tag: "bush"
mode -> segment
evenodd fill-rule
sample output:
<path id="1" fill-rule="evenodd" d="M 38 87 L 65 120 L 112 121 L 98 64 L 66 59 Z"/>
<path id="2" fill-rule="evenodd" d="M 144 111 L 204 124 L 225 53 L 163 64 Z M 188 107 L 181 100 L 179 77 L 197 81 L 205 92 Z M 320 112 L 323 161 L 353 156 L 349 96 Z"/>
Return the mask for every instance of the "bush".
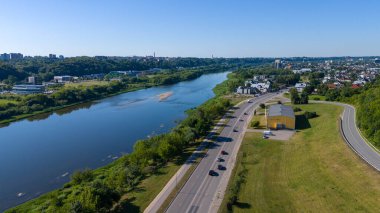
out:
<path id="1" fill-rule="evenodd" d="M 293 110 L 294 112 L 298 112 L 302 111 L 302 109 L 298 107 L 294 107 Z"/>
<path id="2" fill-rule="evenodd" d="M 265 109 L 265 104 L 263 103 L 262 102 L 259 106 L 263 109 Z"/>
<path id="3" fill-rule="evenodd" d="M 255 128 L 259 127 L 260 123 L 259 121 L 252 121 L 250 125 L 251 125 L 251 127 Z"/>
<path id="4" fill-rule="evenodd" d="M 320 98 L 318 97 L 314 97 L 313 100 L 320 100 Z"/>
<path id="5" fill-rule="evenodd" d="M 317 113 L 315 112 L 310 112 L 306 111 L 304 114 L 307 119 L 309 119 L 317 117 Z"/>
<path id="6" fill-rule="evenodd" d="M 82 171 L 75 171 L 71 177 L 71 181 L 72 180 L 74 184 L 78 184 L 85 181 L 89 181 L 91 180 L 93 176 L 92 172 L 88 169 L 86 169 Z"/>

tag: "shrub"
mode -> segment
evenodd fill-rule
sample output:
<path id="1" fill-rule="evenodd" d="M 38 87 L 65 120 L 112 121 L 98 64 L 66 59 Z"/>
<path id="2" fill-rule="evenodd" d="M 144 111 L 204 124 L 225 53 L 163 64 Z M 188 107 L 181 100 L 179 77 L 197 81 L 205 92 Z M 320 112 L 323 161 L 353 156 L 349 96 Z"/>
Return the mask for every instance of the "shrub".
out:
<path id="1" fill-rule="evenodd" d="M 314 97 L 313 100 L 320 100 L 320 98 L 318 97 Z"/>
<path id="2" fill-rule="evenodd" d="M 263 109 L 265 108 L 265 104 L 263 103 L 262 102 L 259 106 Z"/>
<path id="3" fill-rule="evenodd" d="M 309 119 L 317 117 L 317 113 L 315 112 L 310 112 L 306 111 L 304 114 L 307 119 Z"/>
<path id="4" fill-rule="evenodd" d="M 251 123 L 251 127 L 255 128 L 259 127 L 260 123 L 259 121 L 252 121 Z"/>
<path id="5" fill-rule="evenodd" d="M 298 107 L 294 107 L 293 110 L 294 112 L 298 112 L 302 111 L 302 109 Z"/>
<path id="6" fill-rule="evenodd" d="M 78 171 L 74 172 L 72 176 L 71 175 L 71 180 L 72 180 L 74 184 L 78 184 L 85 181 L 89 181 L 91 180 L 93 176 L 92 172 L 88 169 L 86 169 L 82 171 Z"/>

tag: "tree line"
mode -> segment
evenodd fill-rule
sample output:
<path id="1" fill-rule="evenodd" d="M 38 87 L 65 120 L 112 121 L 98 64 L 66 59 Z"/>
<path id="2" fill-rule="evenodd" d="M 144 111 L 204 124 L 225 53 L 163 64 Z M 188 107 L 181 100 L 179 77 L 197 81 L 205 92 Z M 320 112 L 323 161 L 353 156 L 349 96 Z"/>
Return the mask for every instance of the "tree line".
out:
<path id="1" fill-rule="evenodd" d="M 52 94 L 32 94 L 23 96 L 19 95 L 14 95 L 4 94 L 0 95 L 0 99 L 12 100 L 16 100 L 16 103 L 8 103 L 4 105 L 0 105 L 0 121 L 2 120 L 11 119 L 18 115 L 29 114 L 40 111 L 45 111 L 55 107 L 61 107 L 77 103 L 98 99 L 120 92 L 132 90 L 138 88 L 148 87 L 160 85 L 164 85 L 176 83 L 181 81 L 194 79 L 204 74 L 218 72 L 229 69 L 229 66 L 209 66 L 211 67 L 206 67 L 190 69 L 186 69 L 179 71 L 166 71 L 157 73 L 151 77 L 145 77 L 139 78 L 126 76 L 119 81 L 111 81 L 107 84 L 103 85 L 98 85 L 71 87 L 63 87 L 56 88 L 56 91 Z"/>
<path id="2" fill-rule="evenodd" d="M 232 64 L 236 66 L 248 64 L 259 64 L 269 62 L 269 59 L 251 58 L 190 58 L 157 58 L 127 57 L 74 57 L 62 59 L 52 59 L 41 57 L 36 57 L 32 58 L 27 58 L 19 60 L 0 61 L 0 81 L 7 83 L 12 83 L 24 80 L 26 77 L 31 75 L 36 76 L 42 81 L 49 81 L 56 75 L 67 75 L 78 76 L 101 73 L 107 73 L 111 71 L 124 70 L 126 71 L 131 70 L 141 71 L 153 68 L 170 69 L 176 70 L 179 68 L 186 68 L 215 65 L 225 65 Z"/>

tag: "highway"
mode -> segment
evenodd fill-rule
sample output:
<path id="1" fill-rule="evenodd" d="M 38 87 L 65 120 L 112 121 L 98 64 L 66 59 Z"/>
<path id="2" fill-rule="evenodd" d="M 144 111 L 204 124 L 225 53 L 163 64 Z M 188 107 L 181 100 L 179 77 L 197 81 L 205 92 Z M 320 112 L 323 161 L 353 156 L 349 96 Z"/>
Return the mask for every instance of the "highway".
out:
<path id="1" fill-rule="evenodd" d="M 177 195 L 166 211 L 170 213 L 187 212 L 193 213 L 196 212 L 206 212 L 217 211 L 217 209 L 209 209 L 212 205 L 215 195 L 217 194 L 221 184 L 227 185 L 228 179 L 222 177 L 225 176 L 233 169 L 234 161 L 232 158 L 232 153 L 237 151 L 240 144 L 236 142 L 241 140 L 244 134 L 245 129 L 249 122 L 248 118 L 256 107 L 260 104 L 276 96 L 276 94 L 266 94 L 259 97 L 252 99 L 252 103 L 245 102 L 238 107 L 231 113 L 231 117 L 227 124 L 217 138 L 214 146 L 210 148 L 186 183 Z M 209 172 L 211 169 L 217 172 L 219 176 L 210 176 Z M 227 170 L 222 171 L 217 169 L 218 164 L 225 166 Z M 217 162 L 217 157 L 222 157 L 226 162 Z M 229 155 L 221 155 L 222 150 L 226 151 Z M 223 183 L 220 182 L 224 179 Z M 237 130 L 235 133 L 234 129 Z"/>

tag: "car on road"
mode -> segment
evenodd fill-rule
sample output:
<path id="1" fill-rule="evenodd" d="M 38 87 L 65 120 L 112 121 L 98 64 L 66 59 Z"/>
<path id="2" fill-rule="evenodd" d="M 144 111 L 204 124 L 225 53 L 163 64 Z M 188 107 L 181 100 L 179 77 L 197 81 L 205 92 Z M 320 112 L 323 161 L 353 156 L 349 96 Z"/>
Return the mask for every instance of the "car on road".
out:
<path id="1" fill-rule="evenodd" d="M 223 155 L 229 155 L 227 154 L 229 153 L 224 150 L 222 150 L 221 153 Z"/>
<path id="2" fill-rule="evenodd" d="M 249 100 L 248 103 L 252 103 L 252 100 Z"/>
<path id="3" fill-rule="evenodd" d="M 237 129 L 233 129 L 233 132 L 238 132 L 238 130 Z"/>
<path id="4" fill-rule="evenodd" d="M 210 170 L 209 173 L 210 176 L 218 176 L 218 173 L 213 170 Z"/>
<path id="5" fill-rule="evenodd" d="M 220 164 L 219 164 L 217 168 L 219 169 L 217 170 L 226 170 L 226 167 Z"/>
<path id="6" fill-rule="evenodd" d="M 244 115 L 247 115 L 246 111 L 245 113 L 244 111 Z"/>
<path id="7" fill-rule="evenodd" d="M 245 121 L 242 119 L 238 120 L 241 121 Z"/>
<path id="8" fill-rule="evenodd" d="M 224 162 L 225 160 L 223 158 L 219 157 L 217 158 L 217 162 Z"/>

